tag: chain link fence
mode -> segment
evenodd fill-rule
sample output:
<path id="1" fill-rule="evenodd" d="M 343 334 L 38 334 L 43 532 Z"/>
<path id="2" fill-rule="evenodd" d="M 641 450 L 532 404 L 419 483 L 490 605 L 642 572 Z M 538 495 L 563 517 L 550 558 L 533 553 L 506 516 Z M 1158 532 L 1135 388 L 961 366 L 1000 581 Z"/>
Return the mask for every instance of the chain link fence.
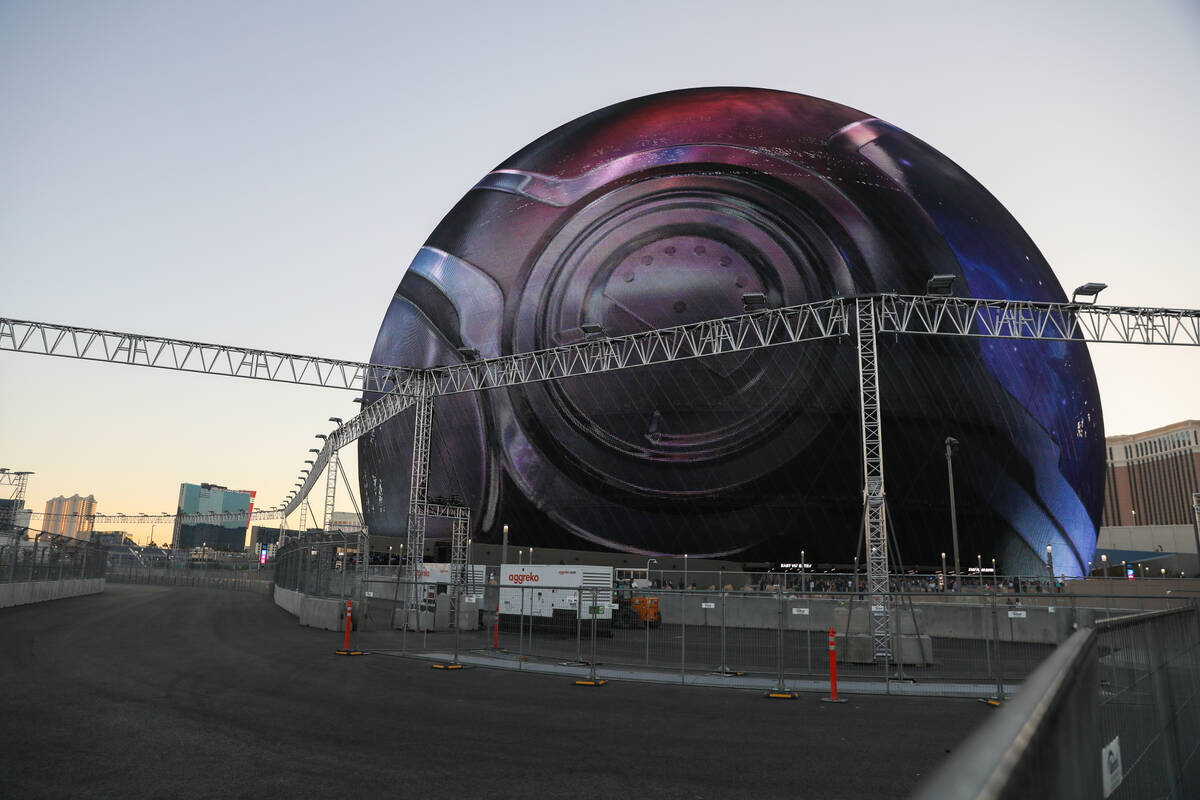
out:
<path id="1" fill-rule="evenodd" d="M 275 585 L 311 597 L 338 599 L 327 617 L 337 624 L 347 599 L 353 600 L 358 645 L 376 652 L 571 675 L 598 669 L 610 677 L 661 682 L 806 690 L 827 689 L 829 674 L 829 634 L 834 632 L 839 678 L 850 691 L 1006 698 L 1076 629 L 1094 626 L 1103 619 L 1144 610 L 1187 606 L 1187 598 L 1151 593 L 1118 597 L 1069 593 L 1048 579 L 975 583 L 951 592 L 939 575 L 898 577 L 887 599 L 892 627 L 888 653 L 880 659 L 871 631 L 864 576 L 845 575 L 795 578 L 746 573 L 701 589 L 691 573 L 674 589 L 674 575 L 654 576 L 658 587 L 636 588 L 620 584 L 602 589 L 497 585 L 495 572 L 463 588 L 435 578 L 408 582 L 401 566 L 371 566 L 362 573 L 347 553 L 347 543 L 334 537 L 289 544 L 276 561 Z"/>
<path id="2" fill-rule="evenodd" d="M 105 561 L 103 549 L 97 544 L 83 540 L 48 534 L 38 534 L 30 539 L 19 533 L 0 540 L 0 583 L 14 583 L 70 580 L 84 578 L 103 578 L 105 574 Z"/>
<path id="3" fill-rule="evenodd" d="M 1035 796 L 1074 798 L 1188 798 L 1200 796 L 1200 613 L 1193 602 L 1183 608 L 1138 613 L 1098 620 L 1093 628 L 1078 630 L 1029 677 L 1016 699 L 978 731 L 915 793 L 917 798 L 1019 798 Z"/>
<path id="4" fill-rule="evenodd" d="M 273 569 L 252 556 L 240 554 L 211 554 L 199 556 L 188 550 L 106 547 L 104 558 L 104 576 L 109 582 L 135 584 L 235 590 L 269 594 L 273 585 Z"/>

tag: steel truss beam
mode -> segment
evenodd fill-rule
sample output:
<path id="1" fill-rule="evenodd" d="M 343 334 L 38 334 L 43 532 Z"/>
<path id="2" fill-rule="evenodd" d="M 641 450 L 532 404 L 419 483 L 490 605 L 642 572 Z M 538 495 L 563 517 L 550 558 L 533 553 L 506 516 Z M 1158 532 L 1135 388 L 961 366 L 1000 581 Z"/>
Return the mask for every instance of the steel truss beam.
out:
<path id="1" fill-rule="evenodd" d="M 4 350 L 235 377 L 373 392 L 405 392 L 408 384 L 423 373 L 419 370 L 249 348 L 5 318 L 0 318 L 0 350 Z"/>
<path id="2" fill-rule="evenodd" d="M 325 505 L 321 527 L 325 531 L 332 531 L 332 516 L 334 511 L 337 475 L 337 471 L 339 466 L 338 451 L 333 449 L 328 461 Z"/>
<path id="3" fill-rule="evenodd" d="M 426 375 L 415 384 L 414 413 L 414 434 L 410 478 L 409 512 L 407 522 L 407 556 L 405 573 L 410 583 L 412 597 L 407 624 L 411 630 L 421 627 L 412 617 L 419 607 L 420 577 L 423 570 L 425 541 L 430 448 L 434 408 L 433 386 Z"/>
<path id="4" fill-rule="evenodd" d="M 876 318 L 875 332 L 998 338 L 1200 346 L 1200 310 L 885 294 L 829 300 L 616 337 L 596 339 L 541 351 L 431 368 L 435 395 L 504 387 L 813 340 L 846 337 L 852 333 L 851 320 L 861 299 L 869 299 Z M 340 447 L 376 428 L 411 405 L 413 398 L 392 393 L 371 404 L 332 434 Z M 293 510 L 300 499 L 293 499 L 287 509 Z M 301 495 L 312 489 L 307 481 Z"/>
<path id="5" fill-rule="evenodd" d="M 936 334 L 994 338 L 1053 340 L 1152 345 L 1200 345 L 1200 310 L 1035 302 L 1027 301 L 900 295 L 876 295 L 874 299 L 878 333 Z"/>
<path id="6" fill-rule="evenodd" d="M 887 533 L 876 331 L 877 318 L 874 312 L 872 298 L 861 298 L 856 303 L 857 348 L 860 395 L 864 517 L 866 528 L 868 591 L 870 595 L 871 629 L 874 656 L 877 661 L 889 662 L 891 657 L 889 567 Z"/>
<path id="7" fill-rule="evenodd" d="M 47 514 L 43 512 L 31 512 L 32 517 L 41 519 L 82 517 L 96 523 L 115 524 L 157 524 L 170 523 L 178 518 L 186 523 L 195 522 L 244 522 L 248 524 L 256 522 L 281 519 L 283 515 L 281 509 L 264 509 L 251 512 L 213 512 L 189 514 L 161 514 L 149 515 L 145 514 L 133 515 L 109 514 L 80 515 L 76 514 Z"/>
<path id="8" fill-rule="evenodd" d="M 448 518 L 452 520 L 451 551 L 451 583 L 456 589 L 450 596 L 452 625 L 457 628 L 459 619 L 458 610 L 459 598 L 465 594 L 470 594 L 474 587 L 471 586 L 468 538 L 470 522 L 470 510 L 464 505 L 454 505 L 442 503 L 425 503 L 425 517 Z"/>

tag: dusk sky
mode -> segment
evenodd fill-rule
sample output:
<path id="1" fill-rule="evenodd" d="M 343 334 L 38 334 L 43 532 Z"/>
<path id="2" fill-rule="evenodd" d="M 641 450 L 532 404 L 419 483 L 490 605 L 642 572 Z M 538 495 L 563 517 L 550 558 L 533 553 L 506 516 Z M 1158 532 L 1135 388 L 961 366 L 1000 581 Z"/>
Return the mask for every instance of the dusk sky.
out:
<path id="1" fill-rule="evenodd" d="M 1200 250 L 1200 168 L 1192 144 L 1200 125 L 1200 6 L 1193 2 L 708 3 L 704 2 L 442 4 L 257 2 L 46 3 L 8 1 L 0 11 L 0 316 L 365 360 L 402 272 L 436 223 L 482 175 L 523 145 L 564 122 L 613 102 L 675 88 L 712 85 L 760 86 L 814 95 L 857 108 L 904 128 L 953 159 L 990 190 L 1030 234 L 1068 291 L 1087 280 L 1109 283 L 1102 303 L 1200 308 L 1196 255 Z M 314 437 L 357 409 L 345 392 L 0 352 L 0 467 L 33 471 L 26 504 L 37 511 L 55 494 L 94 494 L 103 513 L 173 511 L 181 481 L 258 490 L 258 506 L 275 506 L 291 488 Z M 1200 415 L 1200 354 L 1195 349 L 1092 345 L 1108 434 L 1131 433 Z M 354 480 L 354 447 L 345 453 Z M 352 510 L 342 490 L 338 510 Z"/>

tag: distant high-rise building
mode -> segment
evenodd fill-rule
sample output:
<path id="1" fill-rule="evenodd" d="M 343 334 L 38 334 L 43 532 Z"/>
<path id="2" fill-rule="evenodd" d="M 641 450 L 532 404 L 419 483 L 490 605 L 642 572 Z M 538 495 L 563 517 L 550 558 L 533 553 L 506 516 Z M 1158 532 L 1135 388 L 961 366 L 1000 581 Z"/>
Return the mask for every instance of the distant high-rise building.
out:
<path id="1" fill-rule="evenodd" d="M 1200 490 L 1200 420 L 1188 420 L 1136 434 L 1106 437 L 1107 465 L 1105 496 L 1102 519 L 1102 526 L 1184 525 L 1193 522 L 1192 493 Z"/>
<path id="2" fill-rule="evenodd" d="M 243 490 L 229 490 L 225 487 L 206 483 L 196 484 L 182 483 L 180 489 L 176 518 L 172 541 L 172 549 L 188 549 L 205 546 L 214 550 L 245 551 L 247 532 L 255 495 L 255 491 Z M 188 519 L 185 515 L 235 513 L 239 515 L 236 519 L 222 520 Z"/>
<path id="3" fill-rule="evenodd" d="M 60 496 L 46 501 L 41 530 L 46 533 L 90 540 L 93 529 L 97 503 L 93 495 L 83 497 L 76 494 L 70 497 Z"/>

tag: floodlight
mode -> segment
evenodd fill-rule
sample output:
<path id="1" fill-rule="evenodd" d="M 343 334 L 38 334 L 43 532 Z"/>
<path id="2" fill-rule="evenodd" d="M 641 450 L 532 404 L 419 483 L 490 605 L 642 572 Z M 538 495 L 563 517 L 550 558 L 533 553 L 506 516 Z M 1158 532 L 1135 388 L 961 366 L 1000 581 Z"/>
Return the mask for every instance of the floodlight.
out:
<path id="1" fill-rule="evenodd" d="M 330 416 L 329 421 L 334 423 L 340 425 L 343 423 L 343 419 L 336 417 L 331 417 Z"/>
<path id="2" fill-rule="evenodd" d="M 315 435 L 315 437 L 320 439 L 325 440 L 327 439 L 327 435 L 319 433 Z"/>
<path id="3" fill-rule="evenodd" d="M 749 312 L 766 308 L 767 300 L 763 293 L 744 293 L 741 298 L 745 310 Z"/>
<path id="4" fill-rule="evenodd" d="M 933 296 L 950 296 L 953 292 L 953 286 L 957 276 L 950 274 L 935 274 L 928 279 L 926 287 L 926 295 Z"/>
<path id="5" fill-rule="evenodd" d="M 320 454 L 321 451 L 319 449 L 311 448 L 310 448 L 308 452 Z"/>
<path id="6" fill-rule="evenodd" d="M 599 323 L 595 322 L 584 322 L 579 326 L 581 331 L 585 334 L 590 336 L 595 335 L 602 335 L 604 330 L 603 326 Z"/>
<path id="7" fill-rule="evenodd" d="M 1092 282 L 1088 282 L 1076 288 L 1072 295 L 1072 303 L 1078 303 L 1080 297 L 1088 297 L 1092 298 L 1091 303 L 1095 304 L 1097 295 L 1106 288 L 1108 284 Z"/>
<path id="8" fill-rule="evenodd" d="M 467 361 L 475 361 L 480 359 L 480 353 L 478 349 L 466 347 L 458 348 L 458 353 Z"/>

